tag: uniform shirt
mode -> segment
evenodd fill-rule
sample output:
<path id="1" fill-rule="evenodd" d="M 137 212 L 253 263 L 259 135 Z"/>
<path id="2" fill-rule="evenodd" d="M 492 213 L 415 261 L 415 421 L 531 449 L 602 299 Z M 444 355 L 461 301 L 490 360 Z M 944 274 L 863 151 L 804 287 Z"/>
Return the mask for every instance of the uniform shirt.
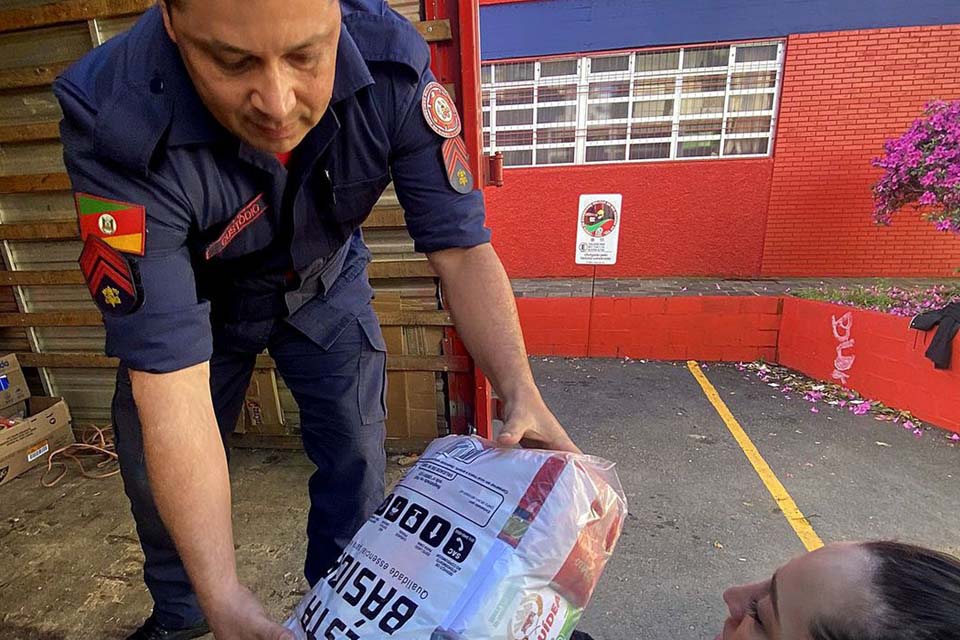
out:
<path id="1" fill-rule="evenodd" d="M 358 229 L 392 179 L 416 250 L 425 253 L 489 242 L 480 192 L 458 193 L 449 184 L 441 152 L 442 138 L 430 128 L 421 109 L 421 96 L 432 81 L 429 48 L 414 27 L 379 0 L 342 0 L 343 17 L 331 104 L 325 115 L 297 148 L 286 168 L 271 154 L 258 151 L 227 132 L 204 107 L 187 74 L 177 48 L 164 31 L 159 6 L 148 10 L 130 31 L 103 44 L 70 68 L 53 86 L 65 114 L 61 126 L 65 163 L 76 193 L 82 229 L 85 210 L 117 209 L 107 228 L 138 283 L 141 303 L 127 314 L 118 314 L 105 307 L 106 351 L 132 369 L 166 373 L 208 360 L 212 353 L 212 325 L 281 316 L 326 349 L 369 302 L 373 294 L 365 273 L 370 256 Z M 116 237 L 135 238 L 137 210 L 146 223 L 143 247 L 117 245 Z"/>

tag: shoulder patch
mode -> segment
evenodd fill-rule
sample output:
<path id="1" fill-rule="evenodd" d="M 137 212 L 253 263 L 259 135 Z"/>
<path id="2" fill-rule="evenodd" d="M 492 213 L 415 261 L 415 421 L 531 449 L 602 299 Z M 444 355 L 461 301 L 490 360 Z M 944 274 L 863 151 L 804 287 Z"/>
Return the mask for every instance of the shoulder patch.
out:
<path id="1" fill-rule="evenodd" d="M 460 133 L 462 128 L 461 121 L 453 100 L 444 87 L 438 82 L 432 81 L 425 87 L 421 101 L 422 109 L 425 119 L 430 128 L 443 138 L 456 138 Z"/>
<path id="2" fill-rule="evenodd" d="M 141 306 L 143 299 L 139 270 L 117 250 L 95 235 L 88 235 L 78 262 L 94 301 L 103 313 L 116 316 L 128 315 L 134 312 Z"/>
<path id="3" fill-rule="evenodd" d="M 145 206 L 128 203 L 77 192 L 74 196 L 80 226 L 81 240 L 86 241 L 88 237 L 93 236 L 101 239 L 110 246 L 120 251 L 143 256 L 145 251 Z"/>
<path id="4" fill-rule="evenodd" d="M 469 158 L 465 143 L 459 135 L 455 137 L 445 140 L 442 149 L 443 159 L 449 183 L 454 190 L 462 194 L 470 193 L 474 188 L 474 179 L 469 166 Z"/>

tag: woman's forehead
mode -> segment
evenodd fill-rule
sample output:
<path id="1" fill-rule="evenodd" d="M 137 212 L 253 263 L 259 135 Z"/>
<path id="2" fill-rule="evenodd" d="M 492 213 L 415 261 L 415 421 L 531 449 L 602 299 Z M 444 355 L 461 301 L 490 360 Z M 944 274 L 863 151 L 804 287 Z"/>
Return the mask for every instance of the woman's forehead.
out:
<path id="1" fill-rule="evenodd" d="M 874 560 L 867 550 L 856 544 L 845 543 L 831 545 L 796 558 L 777 571 L 777 602 L 782 628 L 806 631 L 814 621 L 821 619 L 844 620 L 867 616 L 879 606 L 872 588 L 872 579 Z M 805 635 L 784 635 L 791 640 L 809 637 Z"/>

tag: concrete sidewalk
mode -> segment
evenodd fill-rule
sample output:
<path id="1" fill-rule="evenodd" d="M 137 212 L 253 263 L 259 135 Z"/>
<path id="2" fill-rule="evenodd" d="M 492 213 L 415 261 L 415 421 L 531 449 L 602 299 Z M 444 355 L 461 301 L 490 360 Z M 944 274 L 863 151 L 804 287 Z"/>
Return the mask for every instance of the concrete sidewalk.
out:
<path id="1" fill-rule="evenodd" d="M 762 578 L 803 547 L 690 372 L 683 364 L 536 358 L 533 366 L 545 397 L 585 451 L 615 460 L 632 510 L 619 546 L 581 626 L 598 640 L 714 638 L 725 615 L 719 594 L 730 584 Z M 895 425 L 824 408 L 814 415 L 802 400 L 785 401 L 781 394 L 727 366 L 711 367 L 705 372 L 823 541 L 870 538 L 900 538 L 960 553 L 960 512 L 957 500 L 960 477 L 960 449 L 932 430 L 921 441 Z M 122 638 L 149 613 L 150 600 L 140 579 L 140 552 L 119 478 L 97 481 L 79 479 L 75 474 L 54 489 L 41 488 L 36 470 L 0 489 L 0 639 L 84 640 Z M 312 467 L 301 453 L 237 450 L 232 461 L 238 557 L 242 576 L 278 620 L 288 613 L 307 586 L 301 577 L 307 504 L 305 486 Z M 391 478 L 403 472 L 392 464 Z"/>

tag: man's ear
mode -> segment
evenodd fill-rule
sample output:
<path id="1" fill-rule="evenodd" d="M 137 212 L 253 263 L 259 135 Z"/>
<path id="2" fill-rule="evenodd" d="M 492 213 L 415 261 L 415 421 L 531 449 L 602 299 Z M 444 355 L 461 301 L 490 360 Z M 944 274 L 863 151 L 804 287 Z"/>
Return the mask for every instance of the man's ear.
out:
<path id="1" fill-rule="evenodd" d="M 173 42 L 177 43 L 177 38 L 172 26 L 172 9 L 167 0 L 160 0 L 159 2 L 161 9 L 165 29 L 168 35 Z"/>

